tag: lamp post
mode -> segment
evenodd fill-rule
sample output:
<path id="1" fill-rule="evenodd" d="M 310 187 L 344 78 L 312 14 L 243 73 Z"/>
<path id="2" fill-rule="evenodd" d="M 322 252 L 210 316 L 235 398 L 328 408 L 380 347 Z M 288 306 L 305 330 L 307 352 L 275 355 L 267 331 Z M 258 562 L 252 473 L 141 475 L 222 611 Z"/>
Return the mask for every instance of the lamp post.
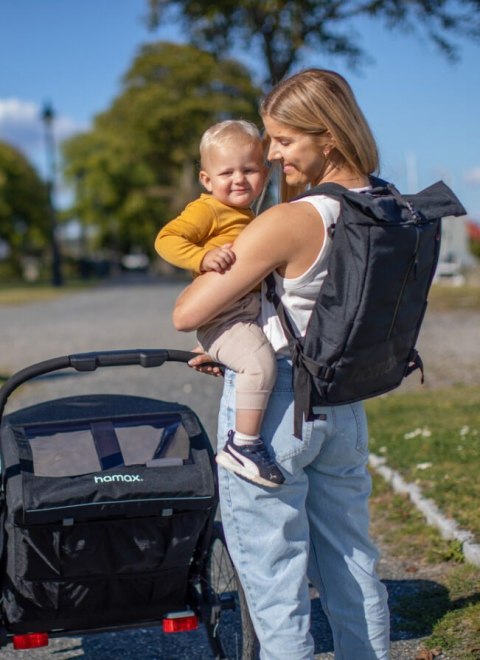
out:
<path id="1" fill-rule="evenodd" d="M 45 144 L 47 164 L 47 189 L 49 202 L 51 223 L 50 226 L 51 233 L 50 238 L 52 265 L 52 284 L 55 286 L 63 286 L 63 281 L 61 262 L 61 256 L 57 234 L 57 220 L 55 203 L 54 199 L 55 189 L 56 169 L 55 146 L 53 131 L 53 123 L 55 119 L 55 114 L 53 108 L 49 103 L 45 103 L 41 116 L 45 130 Z"/>

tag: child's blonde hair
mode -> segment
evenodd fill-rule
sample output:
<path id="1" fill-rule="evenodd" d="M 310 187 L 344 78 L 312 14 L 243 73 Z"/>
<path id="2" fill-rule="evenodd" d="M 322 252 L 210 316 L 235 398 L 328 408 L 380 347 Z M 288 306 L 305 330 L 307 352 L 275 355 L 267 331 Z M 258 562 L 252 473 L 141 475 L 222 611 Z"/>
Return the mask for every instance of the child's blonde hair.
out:
<path id="1" fill-rule="evenodd" d="M 245 142 L 258 143 L 262 147 L 262 139 L 259 130 L 256 125 L 249 121 L 245 120 L 226 120 L 213 125 L 206 130 L 202 136 L 199 147 L 201 164 L 204 168 L 204 162 L 207 152 L 213 147 L 226 144 L 232 141 L 243 140 Z"/>

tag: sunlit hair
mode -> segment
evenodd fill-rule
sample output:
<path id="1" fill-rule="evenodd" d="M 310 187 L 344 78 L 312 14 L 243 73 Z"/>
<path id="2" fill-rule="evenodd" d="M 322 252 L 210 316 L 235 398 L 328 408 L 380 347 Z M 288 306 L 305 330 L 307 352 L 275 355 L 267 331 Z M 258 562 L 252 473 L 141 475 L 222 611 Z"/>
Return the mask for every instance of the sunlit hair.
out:
<path id="1" fill-rule="evenodd" d="M 227 145 L 241 141 L 254 144 L 258 143 L 263 152 L 262 139 L 259 130 L 253 123 L 245 120 L 226 120 L 213 125 L 206 130 L 201 138 L 199 147 L 201 162 L 201 166 L 204 167 L 206 157 L 209 151 L 215 147 Z"/>
<path id="2" fill-rule="evenodd" d="M 362 175 L 369 175 L 379 170 L 379 158 L 375 139 L 348 83 L 341 75 L 329 70 L 311 68 L 289 77 L 274 87 L 261 103 L 260 110 L 262 117 L 267 116 L 294 129 L 313 136 L 330 135 L 333 139 L 337 152 L 352 169 Z"/>

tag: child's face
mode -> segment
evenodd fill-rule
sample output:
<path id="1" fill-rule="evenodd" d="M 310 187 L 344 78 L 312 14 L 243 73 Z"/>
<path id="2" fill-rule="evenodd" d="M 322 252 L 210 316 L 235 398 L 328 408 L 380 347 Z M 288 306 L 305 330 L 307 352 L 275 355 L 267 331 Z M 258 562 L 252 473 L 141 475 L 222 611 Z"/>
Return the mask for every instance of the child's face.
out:
<path id="1" fill-rule="evenodd" d="M 249 207 L 262 191 L 265 182 L 266 174 L 262 145 L 243 141 L 238 143 L 212 146 L 204 159 L 204 168 L 200 173 L 200 180 L 205 189 L 217 199 L 227 205 L 243 208 Z"/>

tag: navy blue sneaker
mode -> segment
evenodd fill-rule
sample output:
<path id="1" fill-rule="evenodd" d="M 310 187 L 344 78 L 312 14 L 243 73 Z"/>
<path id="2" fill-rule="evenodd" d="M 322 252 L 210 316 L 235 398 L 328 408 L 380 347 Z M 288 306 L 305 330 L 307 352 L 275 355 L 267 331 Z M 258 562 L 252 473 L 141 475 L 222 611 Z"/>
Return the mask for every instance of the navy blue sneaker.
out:
<path id="1" fill-rule="evenodd" d="M 273 460 L 261 438 L 254 443 L 245 445 L 236 445 L 234 442 L 235 431 L 228 431 L 228 438 L 226 443 L 222 450 L 217 454 L 216 459 L 217 463 L 223 467 L 239 475 L 253 483 L 262 485 L 268 487 L 276 487 L 281 485 L 285 479 L 279 468 Z"/>

